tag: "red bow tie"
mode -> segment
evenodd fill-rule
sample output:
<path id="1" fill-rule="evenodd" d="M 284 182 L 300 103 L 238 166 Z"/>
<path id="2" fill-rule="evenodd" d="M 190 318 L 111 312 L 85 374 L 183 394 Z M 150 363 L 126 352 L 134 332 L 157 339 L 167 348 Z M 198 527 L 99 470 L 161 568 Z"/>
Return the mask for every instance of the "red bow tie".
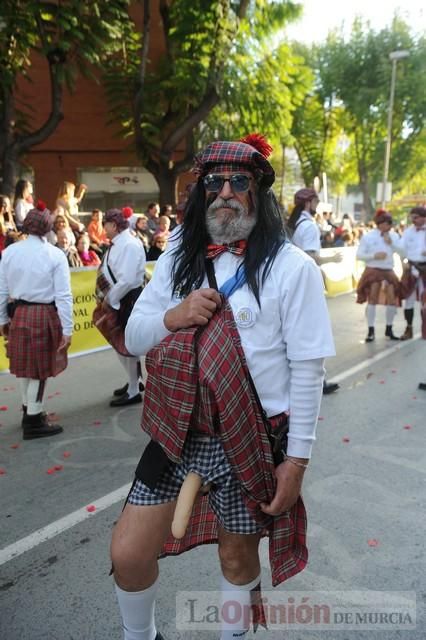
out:
<path id="1" fill-rule="evenodd" d="M 207 247 L 206 257 L 210 259 L 214 259 L 215 258 L 224 252 L 228 251 L 236 255 L 243 255 L 246 249 L 247 245 L 247 240 L 240 240 L 229 244 L 218 245 L 216 244 L 209 244 Z"/>

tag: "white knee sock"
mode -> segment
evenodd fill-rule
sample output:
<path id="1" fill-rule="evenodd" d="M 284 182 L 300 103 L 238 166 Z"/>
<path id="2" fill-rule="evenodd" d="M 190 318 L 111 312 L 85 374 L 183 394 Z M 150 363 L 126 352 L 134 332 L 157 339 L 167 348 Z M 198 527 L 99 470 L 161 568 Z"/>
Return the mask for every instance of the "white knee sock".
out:
<path id="1" fill-rule="evenodd" d="M 396 314 L 396 307 L 393 305 L 387 305 L 386 308 L 386 325 L 392 325 L 393 322 Z"/>
<path id="2" fill-rule="evenodd" d="M 22 403 L 26 408 L 28 404 L 28 387 L 30 380 L 31 379 L 25 378 L 18 378 L 19 383 L 20 387 L 22 400 Z"/>
<path id="3" fill-rule="evenodd" d="M 115 588 L 123 622 L 124 640 L 155 640 L 157 632 L 155 625 L 155 599 L 158 588 L 159 578 L 148 588 L 142 591 L 134 592 L 124 591 L 115 583 Z"/>
<path id="4" fill-rule="evenodd" d="M 237 585 L 230 583 L 223 575 L 221 580 L 222 600 L 222 628 L 220 640 L 240 640 L 245 637 L 250 627 L 251 619 L 251 592 L 260 582 L 261 576 L 259 575 L 255 580 L 245 585 Z M 238 605 L 232 604 L 237 602 Z"/>
<path id="5" fill-rule="evenodd" d="M 366 311 L 366 315 L 368 326 L 369 327 L 374 327 L 375 323 L 376 311 L 376 305 L 368 304 L 367 305 Z"/>
<path id="6" fill-rule="evenodd" d="M 139 359 L 135 357 L 126 357 L 116 353 L 127 375 L 128 381 L 128 393 L 129 397 L 132 397 L 139 393 L 139 374 L 138 365 Z"/>
<path id="7" fill-rule="evenodd" d="M 43 405 L 42 396 L 40 399 L 40 387 L 41 383 L 45 388 L 45 383 L 38 380 L 30 379 L 28 384 L 27 391 L 27 415 L 37 415 L 43 411 Z"/>

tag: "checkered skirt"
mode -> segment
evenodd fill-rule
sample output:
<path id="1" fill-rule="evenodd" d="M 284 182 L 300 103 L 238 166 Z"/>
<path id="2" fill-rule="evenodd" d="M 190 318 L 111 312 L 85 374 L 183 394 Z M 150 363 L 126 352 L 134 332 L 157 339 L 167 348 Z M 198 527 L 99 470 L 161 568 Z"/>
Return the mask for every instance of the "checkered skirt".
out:
<path id="1" fill-rule="evenodd" d="M 183 482 L 189 472 L 196 472 L 203 480 L 203 485 L 211 484 L 208 494 L 209 505 L 224 529 L 232 533 L 245 534 L 253 534 L 262 529 L 250 515 L 245 505 L 241 491 L 241 485 L 237 480 L 227 459 L 219 438 L 200 435 L 190 431 L 185 442 L 181 462 L 167 467 L 153 490 L 149 489 L 142 481 L 136 480 L 128 499 L 129 503 L 141 506 L 155 505 L 176 500 Z"/>
<path id="2" fill-rule="evenodd" d="M 42 380 L 56 376 L 67 367 L 67 355 L 66 351 L 57 352 L 62 336 L 62 328 L 56 308 L 52 305 L 39 304 L 41 305 L 23 305 L 17 307 L 10 325 L 7 347 L 7 355 L 10 361 L 10 372 L 18 377 Z"/>

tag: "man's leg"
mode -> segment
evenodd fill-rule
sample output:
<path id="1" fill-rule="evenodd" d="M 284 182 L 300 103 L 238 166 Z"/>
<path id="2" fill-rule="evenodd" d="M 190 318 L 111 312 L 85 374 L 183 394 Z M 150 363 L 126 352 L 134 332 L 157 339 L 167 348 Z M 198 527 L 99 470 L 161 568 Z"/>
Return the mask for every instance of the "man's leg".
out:
<path id="1" fill-rule="evenodd" d="M 158 586 L 158 556 L 170 532 L 176 501 L 152 506 L 142 506 L 127 504 L 119 520 L 114 528 L 111 547 L 111 555 L 116 586 L 116 591 L 123 622 L 124 640 L 154 640 L 157 634 L 154 617 L 155 599 Z"/>
<path id="2" fill-rule="evenodd" d="M 368 334 L 365 341 L 366 343 L 374 341 L 375 337 L 375 331 L 374 326 L 375 328 L 376 309 L 376 305 L 368 303 L 366 309 L 366 316 L 368 327 Z"/>
<path id="3" fill-rule="evenodd" d="M 126 373 L 128 380 L 128 385 L 125 392 L 121 395 L 119 395 L 114 391 L 114 395 L 118 395 L 117 399 L 112 400 L 110 404 L 112 406 L 124 406 L 141 402 L 142 398 L 139 389 L 139 383 L 140 369 L 139 358 L 135 357 L 125 357 L 118 353 L 116 354 Z M 124 388 L 117 391 L 121 392 Z"/>
<path id="4" fill-rule="evenodd" d="M 232 615 L 229 620 L 223 619 L 222 626 L 221 640 L 234 640 L 244 638 L 249 629 L 251 620 L 251 591 L 260 585 L 261 572 L 258 549 L 260 534 L 252 534 L 246 535 L 230 533 L 219 527 L 219 544 L 218 549 L 222 572 L 222 611 L 225 617 L 227 609 L 226 602 L 230 600 L 238 602 L 242 613 L 241 619 L 235 620 L 235 606 L 233 606 Z"/>
<path id="5" fill-rule="evenodd" d="M 392 327 L 393 323 L 396 313 L 396 305 L 386 305 L 386 327 L 385 336 L 391 340 L 399 340 L 399 338 L 394 335 Z"/>
<path id="6" fill-rule="evenodd" d="M 37 380 L 33 379 L 29 379 L 26 388 L 26 405 L 27 409 L 22 421 L 23 433 L 24 440 L 34 439 L 42 437 L 48 437 L 62 432 L 63 428 L 59 425 L 49 423 L 46 415 L 43 410 L 43 398 L 46 385 L 46 381 Z M 21 382 L 21 389 L 26 385 Z"/>
<path id="7" fill-rule="evenodd" d="M 404 301 L 404 315 L 407 325 L 404 333 L 400 339 L 403 340 L 411 339 L 413 336 L 413 327 L 414 309 L 416 297 L 416 290 Z"/>

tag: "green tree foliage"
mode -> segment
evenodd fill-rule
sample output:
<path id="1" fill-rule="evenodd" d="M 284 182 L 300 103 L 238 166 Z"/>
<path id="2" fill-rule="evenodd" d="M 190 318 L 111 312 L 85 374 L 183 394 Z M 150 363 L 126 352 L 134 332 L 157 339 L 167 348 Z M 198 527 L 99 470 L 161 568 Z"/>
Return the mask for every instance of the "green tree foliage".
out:
<path id="1" fill-rule="evenodd" d="M 338 32 L 331 33 L 325 44 L 314 47 L 315 71 L 322 94 L 328 102 L 343 109 L 344 117 L 342 121 L 347 137 L 351 144 L 347 157 L 352 154 L 358 174 L 358 182 L 363 194 L 365 210 L 370 214 L 373 210 L 372 197 L 377 182 L 382 180 L 384 151 L 386 142 L 391 72 L 390 52 L 403 49 L 410 51 L 410 56 L 398 63 L 392 133 L 392 158 L 389 178 L 397 188 L 414 173 L 425 151 L 419 156 L 418 141 L 424 126 L 426 110 L 426 93 L 424 89 L 426 81 L 426 50 L 424 37 L 415 38 L 404 21 L 396 17 L 391 27 L 376 32 L 357 18 L 348 41 Z"/>
<path id="2" fill-rule="evenodd" d="M 63 117 L 62 105 L 64 86 L 72 91 L 77 73 L 90 75 L 95 67 L 101 65 L 106 57 L 122 46 L 123 35 L 129 22 L 128 13 L 129 0 L 92 0 L 86 3 L 79 0 L 63 0 L 59 2 L 40 0 L 1 0 L 0 10 L 0 154 L 2 185 L 2 192 L 12 193 L 20 158 L 34 146 L 43 142 L 54 132 Z M 49 78 L 51 98 L 50 111 L 44 123 L 36 129 L 33 124 L 33 115 L 30 105 L 24 103 L 18 89 L 17 82 L 19 75 L 30 79 L 32 59 L 37 53 L 46 60 L 46 74 Z"/>
<path id="3" fill-rule="evenodd" d="M 291 122 L 291 86 L 297 87 L 296 78 L 300 64 L 283 44 L 276 53 L 271 47 L 271 37 L 286 21 L 298 14 L 298 5 L 288 1 L 244 0 L 232 2 L 228 0 L 160 0 L 164 54 L 154 66 L 150 59 L 150 6 L 147 0 L 144 4 L 144 26 L 142 39 L 136 33 L 121 54 L 109 64 L 105 79 L 105 85 L 113 119 L 120 122 L 146 168 L 155 176 L 159 185 L 161 202 L 174 201 L 177 177 L 191 166 L 197 146 L 213 136 L 235 137 L 256 129 L 275 134 L 276 139 L 289 130 Z"/>

